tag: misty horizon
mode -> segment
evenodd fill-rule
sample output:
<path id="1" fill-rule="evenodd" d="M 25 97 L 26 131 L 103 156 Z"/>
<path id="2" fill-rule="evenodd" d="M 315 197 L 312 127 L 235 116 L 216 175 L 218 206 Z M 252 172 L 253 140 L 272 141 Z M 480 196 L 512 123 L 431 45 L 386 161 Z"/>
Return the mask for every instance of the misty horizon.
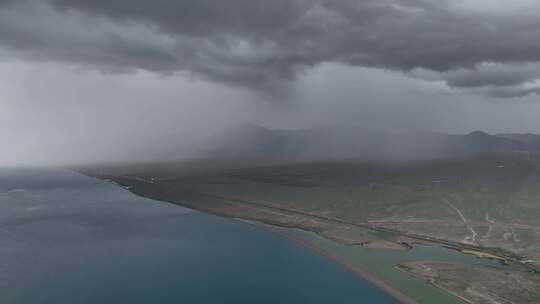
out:
<path id="1" fill-rule="evenodd" d="M 359 129 L 392 132 L 430 131 L 453 134 L 467 134 L 477 129 L 491 134 L 508 133 L 540 133 L 539 113 L 540 47 L 538 36 L 540 6 L 534 1 L 522 0 L 509 4 L 500 0 L 427 2 L 394 0 L 383 1 L 328 0 L 256 1 L 235 0 L 220 8 L 205 0 L 163 1 L 151 5 L 145 1 L 2 0 L 0 6 L 0 137 L 4 143 L 0 152 L 0 163 L 4 165 L 19 163 L 62 163 L 147 159 L 194 156 L 207 139 L 232 125 L 253 124 L 273 129 L 313 129 L 331 126 L 352 125 Z"/>
<path id="2" fill-rule="evenodd" d="M 175 142 L 174 134 L 155 138 L 150 144 L 146 142 L 128 155 L 120 154 L 115 157 L 109 155 L 103 158 L 95 157 L 53 160 L 53 159 L 22 162 L 4 163 L 3 166 L 30 166 L 65 165 L 72 166 L 123 163 L 132 163 L 182 161 L 197 161 L 214 160 L 279 162 L 336 161 L 387 162 L 391 163 L 427 161 L 439 159 L 449 159 L 457 157 L 473 156 L 477 153 L 499 153 L 494 147 L 484 147 L 479 151 L 463 152 L 454 151 L 449 141 L 470 138 L 470 142 L 462 143 L 461 149 L 476 149 L 472 146 L 484 144 L 479 137 L 509 141 L 518 145 L 514 150 L 508 149 L 505 153 L 540 150 L 536 140 L 540 141 L 540 135 L 531 133 L 504 133 L 490 134 L 477 129 L 467 133 L 448 133 L 426 130 L 399 131 L 366 129 L 350 124 L 320 126 L 312 128 L 270 128 L 250 123 L 229 124 L 223 128 L 209 133 L 195 141 L 187 148 Z M 529 136 L 534 138 L 530 140 L 523 140 Z"/>

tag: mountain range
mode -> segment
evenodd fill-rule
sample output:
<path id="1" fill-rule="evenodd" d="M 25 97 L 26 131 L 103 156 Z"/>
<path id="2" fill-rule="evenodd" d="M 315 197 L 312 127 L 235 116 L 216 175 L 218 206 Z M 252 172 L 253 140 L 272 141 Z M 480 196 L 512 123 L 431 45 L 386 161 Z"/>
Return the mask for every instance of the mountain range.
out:
<path id="1" fill-rule="evenodd" d="M 490 134 L 480 131 L 475 131 L 468 134 L 461 135 L 422 131 L 412 132 L 381 132 L 349 127 L 336 127 L 295 130 L 271 129 L 256 125 L 247 124 L 231 127 L 214 136 L 202 153 L 206 156 L 214 158 L 240 159 L 249 158 L 283 160 L 326 160 L 355 159 L 379 161 L 412 161 L 464 157 L 488 154 L 513 153 L 527 153 L 540 151 L 540 135 L 532 134 Z"/>

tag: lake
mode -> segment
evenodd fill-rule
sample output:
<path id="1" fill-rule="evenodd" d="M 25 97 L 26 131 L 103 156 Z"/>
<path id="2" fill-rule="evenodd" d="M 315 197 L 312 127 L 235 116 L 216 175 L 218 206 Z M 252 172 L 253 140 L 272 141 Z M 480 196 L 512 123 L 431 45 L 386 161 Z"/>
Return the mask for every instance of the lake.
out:
<path id="1" fill-rule="evenodd" d="M 396 303 L 393 299 L 346 269 L 292 242 L 266 230 L 244 223 L 205 214 L 165 203 L 139 197 L 120 187 L 66 170 L 65 169 L 0 169 L 0 303 L 20 304 L 95 303 L 274 303 L 286 304 L 291 303 Z"/>

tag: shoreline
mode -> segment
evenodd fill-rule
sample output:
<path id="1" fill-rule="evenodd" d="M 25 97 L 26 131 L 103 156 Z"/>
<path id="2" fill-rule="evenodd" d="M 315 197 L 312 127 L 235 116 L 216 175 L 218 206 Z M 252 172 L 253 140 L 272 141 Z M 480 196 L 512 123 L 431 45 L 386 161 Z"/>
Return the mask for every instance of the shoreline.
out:
<path id="1" fill-rule="evenodd" d="M 443 282 L 453 282 L 467 287 L 474 283 L 499 291 L 502 295 L 511 294 L 518 298 L 526 297 L 519 293 L 520 286 L 503 278 L 493 283 L 489 279 L 500 274 L 483 277 L 486 273 L 478 270 L 467 280 L 458 276 L 469 271 L 462 265 L 475 265 L 492 266 L 498 270 L 540 273 L 540 269 L 523 254 L 500 247 L 486 247 L 486 243 L 464 243 L 461 238 L 455 238 L 452 230 L 445 232 L 408 228 L 409 220 L 370 220 L 361 216 L 349 216 L 346 209 L 337 212 L 330 212 L 320 206 L 316 208 L 309 204 L 319 192 L 313 191 L 305 193 L 301 190 L 283 193 L 272 194 L 273 187 L 257 187 L 259 174 L 244 182 L 243 175 L 230 177 L 226 174 L 202 171 L 201 176 L 188 172 L 183 175 L 175 168 L 171 171 L 160 171 L 160 167 L 150 169 L 134 167 L 123 170 L 116 168 L 79 172 L 101 180 L 109 181 L 135 195 L 157 201 L 170 203 L 188 209 L 249 225 L 269 232 L 280 238 L 289 240 L 291 244 L 315 254 L 325 261 L 330 262 L 359 279 L 359 287 L 376 288 L 380 295 L 392 303 L 469 303 L 460 294 L 467 298 L 478 295 L 464 292 L 453 285 L 449 285 L 451 290 L 433 283 L 427 275 L 413 278 L 390 267 L 413 261 L 450 263 L 454 266 L 444 270 L 451 279 Z M 375 243 L 380 240 L 417 247 L 414 251 L 404 253 L 384 252 L 384 246 L 375 246 L 370 250 L 359 252 L 355 247 Z M 301 195 L 303 204 L 294 204 L 295 195 Z M 319 198 L 326 204 L 326 200 L 333 198 L 334 193 L 330 191 L 329 196 Z M 437 248 L 423 248 L 434 244 Z M 531 278 L 531 287 L 536 285 Z M 448 227 L 453 228 L 451 221 Z"/>
<path id="2" fill-rule="evenodd" d="M 171 204 L 205 214 L 252 225 L 289 240 L 297 245 L 302 247 L 334 263 L 355 275 L 366 283 L 393 299 L 398 303 L 407 304 L 419 304 L 419 302 L 398 289 L 369 272 L 358 265 L 354 265 L 345 259 L 325 250 L 319 248 L 302 239 L 286 233 L 280 232 L 270 228 L 293 229 L 313 233 L 320 237 L 329 241 L 339 243 L 335 240 L 321 235 L 318 231 L 305 228 L 299 226 L 287 225 L 262 219 L 245 218 L 237 214 L 228 214 L 205 208 L 199 208 L 188 202 L 181 202 L 177 200 L 172 200 L 165 197 L 155 196 L 150 195 L 139 189 L 132 184 L 128 186 L 111 179 L 103 179 L 93 175 L 85 174 L 79 171 L 84 175 L 95 178 L 101 181 L 104 181 L 121 188 L 137 196 L 160 202 Z M 288 212 L 298 212 L 288 210 Z"/>
<path id="3" fill-rule="evenodd" d="M 273 225 L 255 221 L 248 221 L 240 219 L 225 217 L 226 218 L 255 226 L 292 242 L 303 248 L 324 258 L 347 270 L 366 282 L 373 288 L 377 289 L 397 301 L 397 303 L 404 304 L 418 304 L 418 302 L 409 296 L 360 267 L 349 262 L 345 259 L 325 250 L 319 248 L 300 238 L 271 229 Z M 296 229 L 294 228 L 287 228 L 276 226 L 276 228 L 291 229 Z"/>
<path id="4" fill-rule="evenodd" d="M 320 249 L 306 241 L 296 237 L 279 232 L 270 228 L 271 227 L 286 229 L 298 229 L 307 232 L 311 232 L 316 234 L 320 237 L 319 233 L 297 227 L 289 226 L 291 227 L 282 226 L 269 222 L 246 219 L 230 216 L 216 212 L 212 212 L 207 210 L 195 208 L 187 204 L 182 204 L 177 202 L 154 198 L 134 191 L 131 187 L 127 188 L 113 181 L 106 181 L 97 177 L 98 180 L 108 182 L 129 192 L 137 196 L 182 207 L 209 215 L 252 225 L 295 243 L 295 244 L 332 262 L 350 272 L 363 280 L 373 288 L 377 289 L 396 301 L 401 304 L 420 304 L 418 302 L 396 288 L 378 278 L 364 269 L 345 260 L 327 251 Z M 333 239 L 324 238 L 330 241 L 335 242 Z"/>

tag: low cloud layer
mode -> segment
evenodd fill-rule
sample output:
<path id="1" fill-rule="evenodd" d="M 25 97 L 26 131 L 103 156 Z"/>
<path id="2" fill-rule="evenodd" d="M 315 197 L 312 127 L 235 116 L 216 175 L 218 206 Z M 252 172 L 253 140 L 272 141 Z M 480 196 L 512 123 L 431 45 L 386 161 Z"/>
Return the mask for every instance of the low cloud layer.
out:
<path id="1" fill-rule="evenodd" d="M 270 92 L 286 88 L 308 69 L 329 62 L 405 72 L 410 77 L 442 82 L 459 90 L 478 92 L 497 97 L 516 97 L 540 93 L 540 4 L 536 1 L 520 0 L 509 3 L 499 0 L 462 1 L 458 0 L 231 0 L 217 4 L 215 0 L 92 0 L 0 0 L 0 60 L 16 58 L 33 61 L 59 61 L 116 73 L 126 73 L 143 70 L 167 74 L 179 72 L 224 84 Z"/>

